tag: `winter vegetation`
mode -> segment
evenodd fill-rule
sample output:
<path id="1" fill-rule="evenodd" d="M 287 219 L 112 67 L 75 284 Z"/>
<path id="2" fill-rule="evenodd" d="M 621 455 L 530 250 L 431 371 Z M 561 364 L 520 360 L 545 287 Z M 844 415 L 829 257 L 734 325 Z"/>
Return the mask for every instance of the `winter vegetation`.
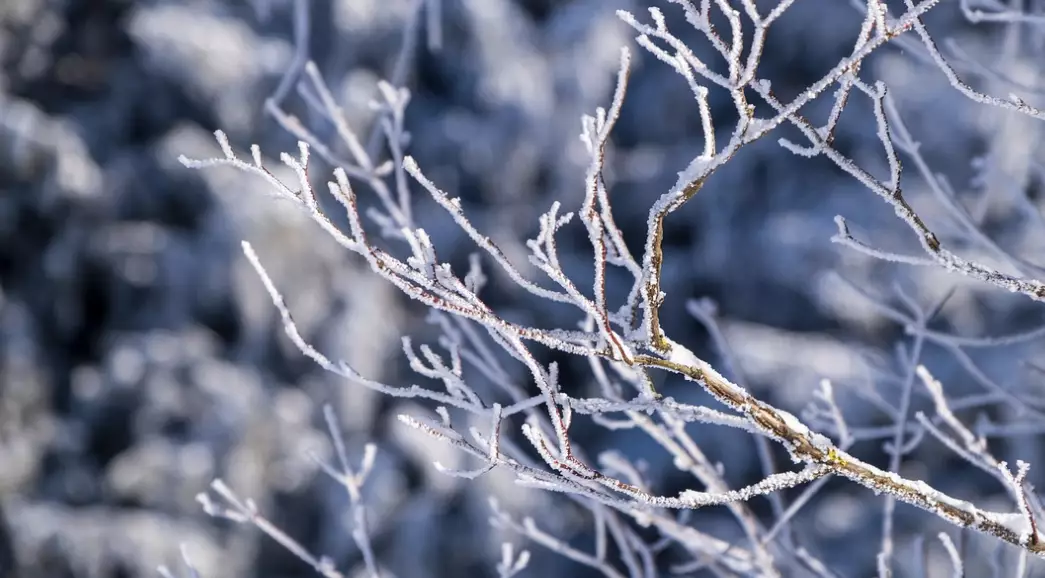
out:
<path id="1" fill-rule="evenodd" d="M 558 200 L 540 217 L 537 235 L 526 242 L 531 275 L 520 271 L 500 246 L 470 220 L 460 198 L 441 190 L 406 152 L 410 141 L 403 122 L 410 91 L 382 81 L 374 108 L 388 152 L 377 157 L 366 150 L 311 60 L 287 73 L 315 118 L 334 127 L 347 160 L 282 107 L 283 92 L 267 104 L 272 117 L 300 140 L 298 154 L 279 157 L 295 178 L 284 181 L 268 169 L 259 147 L 252 146 L 249 160 L 240 160 L 222 131 L 216 133 L 223 156 L 205 160 L 180 159 L 190 169 L 226 165 L 260 176 L 280 199 L 296 204 L 346 250 L 364 258 L 373 272 L 431 310 L 429 321 L 440 326 L 439 351 L 403 338 L 403 351 L 414 373 L 442 383 L 440 389 L 377 383 L 342 361 L 331 360 L 306 341 L 249 241 L 242 247 L 279 311 L 287 336 L 308 358 L 348 382 L 392 396 L 430 401 L 432 413 L 398 415 L 401 422 L 474 457 L 478 467 L 461 470 L 434 463 L 445 475 L 472 480 L 499 467 L 510 471 L 518 484 L 567 496 L 590 511 L 598 539 L 593 551 L 579 550 L 539 533 L 532 522 L 516 525 L 520 533 L 608 576 L 656 576 L 656 551 L 631 526 L 649 527 L 665 545 L 686 552 L 698 566 L 718 565 L 737 574 L 776 576 L 801 568 L 830 575 L 830 568 L 799 547 L 774 544 L 772 528 L 790 523 L 795 506 L 782 510 L 769 527 L 744 502 L 801 486 L 835 475 L 884 496 L 884 529 L 877 564 L 879 576 L 892 576 L 894 545 L 891 524 L 897 501 L 916 506 L 952 524 L 1010 543 L 1023 568 L 1028 555 L 1044 556 L 1045 542 L 1036 525 L 1042 509 L 1028 482 L 1029 464 L 998 461 L 983 440 L 956 418 L 945 390 L 911 350 L 904 351 L 905 375 L 898 400 L 882 399 L 895 414 L 889 468 L 878 467 L 848 451 L 854 440 L 828 380 L 821 383 L 818 402 L 806 413 L 815 430 L 801 419 L 758 398 L 666 333 L 660 320 L 670 299 L 661 286 L 664 269 L 672 266 L 663 248 L 665 220 L 713 182 L 714 174 L 744 149 L 789 123 L 809 144 L 778 137 L 780 146 L 800 158 L 825 157 L 879 197 L 909 229 L 924 255 L 879 248 L 877 239 L 854 237 L 844 216 L 837 216 L 835 242 L 874 258 L 909 266 L 939 267 L 1036 300 L 1045 300 L 1045 284 L 1034 277 L 1042 270 L 994 244 L 935 174 L 924 175 L 949 203 L 950 217 L 1004 257 L 1006 268 L 960 256 L 954 242 L 942 241 L 905 198 L 900 147 L 920 165 L 926 165 L 884 80 L 865 80 L 860 70 L 871 53 L 905 34 L 962 95 L 977 103 L 1041 121 L 1045 114 L 1014 94 L 1002 99 L 976 90 L 958 76 L 926 29 L 925 16 L 938 2 L 907 3 L 897 14 L 876 0 L 867 2 L 852 52 L 801 93 L 782 100 L 758 71 L 768 32 L 794 2 L 759 7 L 753 0 L 678 2 L 674 8 L 711 48 L 700 52 L 678 37 L 659 6 L 638 17 L 625 9 L 616 15 L 635 32 L 637 45 L 679 75 L 693 93 L 692 115 L 699 115 L 703 144 L 672 186 L 651 200 L 644 240 L 634 253 L 615 221 L 606 151 L 626 97 L 631 67 L 630 49 L 622 48 L 613 101 L 581 118 L 581 139 L 589 159 L 581 204 L 567 213 Z M 1012 497 L 1010 511 L 993 512 L 896 473 L 908 445 L 907 423 L 913 417 L 929 436 L 996 478 Z M 575 414 L 609 427 L 641 429 L 673 457 L 674 466 L 692 475 L 694 487 L 671 496 L 659 493 L 630 456 L 609 450 L 592 456 L 570 438 Z M 733 490 L 725 478 L 726 464 L 711 464 L 684 427 L 691 421 L 736 428 L 783 447 L 794 466 L 766 466 L 762 480 Z M 513 320 L 483 301 L 490 267 L 536 299 L 567 306 L 570 322 L 547 328 Z M 412 189 L 420 186 L 478 248 L 460 272 L 439 258 L 431 237 L 412 217 Z M 850 98 L 869 99 L 887 170 L 875 173 L 835 147 L 835 132 Z M 203 496 L 207 513 L 254 524 L 326 575 L 336 575 L 332 562 L 316 558 L 273 528 L 219 479 L 212 488 L 233 507 L 216 506 Z M 357 498 L 375 451 L 371 445 L 359 475 L 351 469 L 339 442 L 339 465 L 323 464 L 324 470 L 347 487 L 356 510 L 353 535 L 373 576 L 381 575 L 366 539 L 365 508 Z M 543 363 L 533 351 L 541 347 L 584 358 L 590 366 L 598 395 L 581 398 L 564 393 L 557 361 Z M 745 535 L 738 545 L 679 524 L 679 511 L 727 505 Z M 563 269 L 557 245 L 562 228 L 581 225 L 594 255 L 589 278 L 575 279 Z M 673 373 L 702 388 L 716 404 L 688 404 L 657 392 L 655 372 Z M 309 169 L 311 150 L 335 168 L 327 191 L 340 207 L 324 207 Z M 932 314 L 911 299 L 911 331 L 919 347 Z M 936 423 L 923 410 L 909 416 L 914 388 L 923 388 L 933 400 Z M 833 105 L 822 125 L 801 109 L 824 95 Z M 709 91 L 726 91 L 733 113 L 714 115 Z M 499 571 L 507 577 L 526 567 L 507 553 Z M 958 573 L 963 563 L 946 532 L 940 534 Z M 623 276 L 631 287 L 611 301 L 609 285 Z M 377 201 L 364 210 L 355 189 L 366 186 Z M 522 364 L 525 378 L 510 380 L 504 363 Z M 342 228 L 327 215 L 343 209 L 349 226 Z M 473 375 L 496 388 L 469 385 Z M 337 423 L 329 416 L 335 441 Z"/>
<path id="2" fill-rule="evenodd" d="M 24 576 L 49 575 L 38 559 L 56 544 L 69 575 L 225 576 L 839 576 L 1033 576 L 1045 572 L 1045 513 L 1036 488 L 1045 422 L 1042 398 L 1045 280 L 1044 246 L 1045 4 L 1035 0 L 883 0 L 454 1 L 261 1 L 235 8 L 174 0 L 135 7 L 125 25 L 144 62 L 186 88 L 185 100 L 208 104 L 206 119 L 165 129 L 141 147 L 161 178 L 144 180 L 136 159 L 101 153 L 84 112 L 66 111 L 79 133 L 21 100 L 0 101 L 11 191 L 29 191 L 40 170 L 59 198 L 110 198 L 38 251 L 47 275 L 36 279 L 9 254 L 4 275 L 4 399 L 11 417 L 0 457 L 24 473 L 0 476 L 12 568 Z M 90 336 L 65 342 L 65 381 L 35 368 L 62 322 Z M 101 520 L 122 508 L 126 533 L 91 542 L 71 533 L 91 507 Z M 84 296 L 72 314 L 30 287 L 109 300 L 100 319 Z M 92 250 L 116 272 L 97 290 L 84 284 Z M 23 194 L 8 202 L 14 214 L 54 214 Z M 214 206 L 190 218 L 153 225 L 192 203 Z M 54 397 L 17 403 L 34 379 Z M 174 200 L 164 204 L 149 194 L 155 184 Z M 115 421 L 126 426 L 76 439 Z M 31 91 L 31 78 L 4 90 Z"/>

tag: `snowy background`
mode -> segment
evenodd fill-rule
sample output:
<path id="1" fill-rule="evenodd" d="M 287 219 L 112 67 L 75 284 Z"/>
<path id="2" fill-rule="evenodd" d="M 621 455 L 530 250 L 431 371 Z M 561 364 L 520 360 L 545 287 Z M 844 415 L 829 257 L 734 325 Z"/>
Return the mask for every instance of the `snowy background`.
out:
<path id="1" fill-rule="evenodd" d="M 463 456 L 398 424 L 396 414 L 423 411 L 419 402 L 389 399 L 324 374 L 286 341 L 269 298 L 239 250 L 240 239 L 251 240 L 309 340 L 372 378 L 403 385 L 413 379 L 400 350 L 401 335 L 421 342 L 433 333 L 419 307 L 379 280 L 291 206 L 267 197 L 261 181 L 231 170 L 187 171 L 176 158 L 219 155 L 211 132 L 222 128 L 240 151 L 255 142 L 271 160 L 296 144 L 262 109 L 294 55 L 290 5 L 278 0 L 5 0 L 0 3 L 0 576 L 102 578 L 155 576 L 157 564 L 173 564 L 183 542 L 206 578 L 310 576 L 312 570 L 254 530 L 211 520 L 194 499 L 218 476 L 311 550 L 328 555 L 349 576 L 362 561 L 350 535 L 346 494 L 304 455 L 329 450 L 320 404 L 333 403 L 355 460 L 368 440 L 378 445 L 377 463 L 367 487 L 372 539 L 380 562 L 400 577 L 492 576 L 504 539 L 534 551 L 528 576 L 590 576 L 590 571 L 507 532 L 490 530 L 488 497 L 573 545 L 589 548 L 592 520 L 557 497 L 519 488 L 502 472 L 468 482 L 442 476 L 430 462 L 469 468 Z M 667 223 L 666 333 L 718 363 L 708 332 L 685 309 L 689 298 L 712 298 L 745 381 L 758 396 L 798 415 L 822 380 L 829 377 L 853 427 L 891 424 L 869 399 L 871 390 L 889 401 L 899 390 L 886 374 L 903 370 L 894 348 L 911 340 L 864 295 L 903 308 L 901 293 L 925 307 L 954 290 L 930 326 L 956 334 L 985 337 L 1032 329 L 1045 321 L 1039 304 L 940 271 L 883 264 L 831 243 L 836 213 L 848 217 L 856 235 L 896 251 L 915 252 L 918 245 L 888 207 L 826 160 L 797 158 L 769 138 L 745 149 Z M 432 19 L 409 0 L 317 0 L 311 3 L 310 53 L 360 134 L 370 134 L 377 80 L 391 77 L 411 89 L 409 153 L 521 267 L 538 218 L 555 199 L 572 211 L 582 199 L 586 159 L 580 139 L 580 116 L 610 102 L 621 48 L 635 36 L 614 14 L 623 7 L 646 19 L 644 2 L 627 0 L 442 0 Z M 941 173 L 997 245 L 1034 263 L 1045 246 L 1040 208 L 1045 174 L 1044 124 L 977 105 L 958 94 L 913 45 L 883 48 L 863 67 L 864 78 L 886 81 L 931 170 Z M 644 235 L 647 209 L 703 147 L 696 104 L 682 78 L 637 48 L 635 70 L 608 163 L 617 222 L 637 247 Z M 956 397 L 1002 387 L 1014 397 L 958 412 L 967 424 L 1032 424 L 990 439 L 996 457 L 1032 462 L 1031 482 L 1041 481 L 1045 460 L 1039 432 L 1013 399 L 1042 400 L 1044 375 L 1029 364 L 1044 351 L 1038 341 L 970 350 L 964 367 L 955 351 L 929 343 L 920 358 Z M 845 0 L 799 0 L 770 32 L 760 70 L 783 101 L 793 98 L 851 51 L 862 13 Z M 968 58 L 955 66 L 975 87 L 1003 96 L 1014 90 L 1040 106 L 1045 89 L 1041 28 L 969 24 L 953 1 L 938 8 L 927 21 L 938 41 L 952 40 Z M 831 481 L 792 526 L 796 540 L 841 576 L 869 576 L 880 544 L 882 499 L 853 484 Z M 989 508 L 1011 510 L 1001 486 L 933 441 L 926 441 L 906 459 L 902 473 Z M 576 442 L 594 451 L 611 447 L 645 461 L 661 492 L 675 493 L 692 483 L 654 443 L 635 432 L 611 432 L 589 422 L 575 427 Z M 693 426 L 693 436 L 736 486 L 757 480 L 761 471 L 752 438 L 719 428 Z M 854 96 L 835 139 L 837 148 L 880 176 L 886 168 L 867 98 Z M 906 194 L 938 234 L 970 257 L 991 257 L 956 228 L 910 162 Z M 957 530 L 901 504 L 897 524 L 899 570 L 911 568 L 916 536 L 926 536 L 929 560 L 944 560 L 936 532 Z M 415 212 L 444 257 L 461 264 L 475 247 L 419 193 Z M 486 295 L 506 315 L 538 325 L 562 324 L 552 312 L 496 277 Z M 560 241 L 566 268 L 586 276 L 592 258 L 582 229 Z M 696 512 L 688 522 L 720 537 L 737 534 L 724 508 Z M 566 391 L 583 392 L 593 387 L 584 361 L 563 359 Z M 995 542 L 965 535 L 971 574 L 997 551 Z M 694 46 L 707 46 L 674 6 L 664 6 L 670 26 Z M 662 378 L 661 390 L 681 400 L 703 401 L 693 385 Z M 884 467 L 883 438 L 856 445 L 855 454 Z M 822 123 L 831 101 L 821 98 L 805 110 Z M 712 110 L 730 114 L 727 95 L 712 91 Z M 668 550 L 658 562 L 665 568 L 687 561 Z M 932 408 L 920 392 L 914 409 Z M 769 517 L 765 499 L 753 508 Z"/>

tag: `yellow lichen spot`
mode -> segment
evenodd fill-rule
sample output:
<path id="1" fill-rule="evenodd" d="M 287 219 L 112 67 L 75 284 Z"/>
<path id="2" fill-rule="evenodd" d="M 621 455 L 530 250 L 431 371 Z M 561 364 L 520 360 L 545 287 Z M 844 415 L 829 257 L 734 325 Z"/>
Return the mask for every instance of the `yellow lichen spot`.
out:
<path id="1" fill-rule="evenodd" d="M 847 462 L 838 451 L 834 448 L 830 448 L 828 451 L 827 460 L 828 463 L 836 465 L 845 466 Z"/>

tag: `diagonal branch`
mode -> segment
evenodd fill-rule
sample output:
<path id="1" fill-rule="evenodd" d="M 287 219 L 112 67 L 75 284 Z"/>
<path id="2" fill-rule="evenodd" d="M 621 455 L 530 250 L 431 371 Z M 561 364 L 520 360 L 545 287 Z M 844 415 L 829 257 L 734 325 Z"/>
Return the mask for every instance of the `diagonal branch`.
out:
<path id="1" fill-rule="evenodd" d="M 794 458 L 811 465 L 825 465 L 831 473 L 847 478 L 876 492 L 885 493 L 899 500 L 926 510 L 954 524 L 992 536 L 1024 549 L 1038 557 L 1045 558 L 1045 535 L 1038 533 L 1028 536 L 1028 530 L 1024 526 L 1025 517 L 1018 513 L 1000 513 L 983 510 L 968 502 L 951 497 L 919 481 L 911 481 L 867 463 L 838 448 L 826 437 L 811 431 L 794 416 L 753 397 L 742 388 L 728 380 L 681 345 L 672 343 L 668 359 L 649 356 L 638 356 L 635 362 L 646 367 L 658 367 L 681 375 L 697 383 L 721 402 L 742 412 L 764 433 L 782 443 Z"/>

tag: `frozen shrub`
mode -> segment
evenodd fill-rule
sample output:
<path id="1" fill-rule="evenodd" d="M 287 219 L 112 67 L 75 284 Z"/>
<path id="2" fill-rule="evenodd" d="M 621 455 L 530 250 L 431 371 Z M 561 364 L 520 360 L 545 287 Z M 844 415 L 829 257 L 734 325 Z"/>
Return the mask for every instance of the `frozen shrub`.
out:
<path id="1" fill-rule="evenodd" d="M 621 201 L 633 212 L 638 193 L 615 181 L 637 178 L 612 140 L 631 84 L 632 48 L 621 47 L 614 91 L 607 102 L 579 120 L 580 138 L 587 165 L 580 195 L 549 202 L 529 240 L 505 239 L 503 223 L 479 223 L 466 200 L 409 155 L 408 91 L 398 77 L 376 84 L 376 131 L 367 139 L 345 118 L 338 98 L 307 54 L 307 2 L 296 3 L 297 55 L 265 110 L 299 142 L 296 152 L 280 154 L 279 174 L 257 145 L 241 156 L 219 130 L 217 159 L 180 159 L 190 169 L 227 165 L 256 176 L 280 201 L 296 207 L 379 277 L 425 307 L 436 335 L 430 344 L 403 338 L 403 354 L 422 385 L 383 382 L 311 345 L 249 241 L 242 248 L 280 314 L 287 338 L 310 360 L 354 386 L 418 403 L 398 420 L 471 458 L 470 464 L 442 453 L 436 467 L 447 477 L 475 480 L 508 472 L 520 486 L 548 491 L 588 512 L 595 545 L 572 543 L 492 499 L 491 523 L 605 576 L 655 576 L 666 572 L 756 576 L 832 575 L 838 561 L 803 537 L 847 521 L 822 519 L 819 531 L 798 523 L 805 505 L 822 498 L 845 516 L 847 490 L 821 492 L 833 476 L 883 497 L 881 531 L 873 546 L 879 576 L 891 576 L 897 566 L 896 503 L 921 507 L 932 518 L 1010 546 L 995 557 L 967 561 L 952 532 L 939 532 L 940 551 L 957 574 L 1027 570 L 1029 560 L 1045 557 L 1042 511 L 1026 462 L 997 458 L 983 432 L 1004 427 L 1040 432 L 1044 408 L 1032 391 L 998 384 L 970 359 L 969 348 L 1022 345 L 1042 335 L 1042 330 L 992 340 L 963 337 L 929 326 L 957 291 L 1006 290 L 1028 300 L 1045 301 L 1043 269 L 1020 254 L 1029 241 L 1020 228 L 993 234 L 991 211 L 966 199 L 933 167 L 903 104 L 917 98 L 911 75 L 939 75 L 948 85 L 946 106 L 974 116 L 980 108 L 1003 112 L 984 121 L 1038 126 L 1045 113 L 1012 92 L 1042 93 L 1033 86 L 979 64 L 956 44 L 946 57 L 926 29 L 937 0 L 891 6 L 878 0 L 825 9 L 831 18 L 787 0 L 771 5 L 750 0 L 674 0 L 668 10 L 617 11 L 641 51 L 676 76 L 689 94 L 666 114 L 699 124 L 700 145 L 686 151 L 675 181 L 659 189 L 643 188 L 645 227 L 640 236 L 619 226 Z M 838 373 L 843 385 L 824 378 L 793 414 L 744 379 L 746 349 L 767 346 L 774 336 L 735 340 L 720 326 L 713 301 L 680 299 L 667 288 L 681 255 L 664 247 L 697 196 L 734 194 L 715 183 L 733 179 L 747 153 L 785 155 L 790 172 L 827 161 L 861 188 L 843 192 L 875 197 L 899 220 L 883 220 L 874 210 L 835 218 L 834 241 L 866 264 L 867 280 L 898 280 L 910 266 L 932 272 L 894 283 L 896 304 L 860 283 L 839 281 L 830 287 L 901 327 L 908 336 L 893 359 L 856 353 Z M 903 470 L 904 456 L 931 440 L 995 481 L 1009 496 L 1005 504 L 970 502 Z M 348 493 L 355 541 L 369 576 L 386 574 L 370 542 L 364 487 L 377 450 L 369 444 L 360 465 L 349 460 L 333 411 L 327 410 L 336 460 L 315 459 Z M 803 87 L 792 76 L 766 77 L 770 31 L 789 17 L 805 17 L 806 41 L 837 52 L 844 36 L 847 50 Z M 220 479 L 201 498 L 209 514 L 256 526 L 325 576 L 341 576 L 331 559 L 310 553 Z M 519 68 L 485 65 L 492 78 L 476 79 L 493 105 L 514 108 L 522 118 L 555 102 Z M 582 430 L 598 427 L 639 432 L 670 467 L 655 469 L 635 451 L 586 448 Z M 726 479 L 734 433 L 713 437 L 705 425 L 754 437 L 761 478 L 739 485 Z M 771 346 L 824 375 L 851 354 L 809 338 Z M 960 3 L 967 20 L 1002 22 L 1010 31 L 1042 26 L 1042 15 L 997 4 Z M 927 369 L 929 344 L 974 376 L 981 391 L 952 392 Z M 706 327 L 720 355 L 713 363 L 672 334 L 682 311 Z M 1007 187 L 1025 220 L 1040 220 L 1040 208 L 1026 193 L 1042 160 L 1028 156 L 1018 166 L 1021 182 Z M 442 43 L 436 2 L 424 2 L 409 23 Z M 473 20 L 479 37 L 521 34 L 504 14 Z M 523 573 L 531 555 L 506 543 L 497 572 L 503 577 Z M 972 426 L 955 413 L 991 407 L 1014 416 L 1008 427 L 986 420 Z M 744 254 L 719 256 L 741 281 L 781 273 L 752 269 Z M 454 125 L 470 155 L 461 162 L 477 166 L 499 162 L 493 151 L 467 147 L 469 127 Z M 716 507 L 729 513 L 733 526 L 692 524 L 689 512 Z M 904 568 L 934 575 L 924 550 L 905 553 Z M 442 258 L 442 248 L 466 240 L 477 250 L 467 260 Z M 1001 98 L 973 87 L 958 70 L 1010 90 Z M 1042 45 L 1009 32 L 1003 40 L 1042 57 Z M 885 442 L 885 459 L 861 456 L 857 443 Z M 579 368 L 561 359 L 581 360 L 592 388 L 569 387 Z M 913 65 L 875 57 L 897 42 Z M 954 285 L 912 297 L 910 280 Z M 803 234 L 802 224 L 773 223 L 780 238 Z M 977 176 L 992 187 L 1001 177 L 980 159 Z M 664 395 L 655 384 L 667 374 L 687 380 Z M 507 5 L 462 2 L 472 16 Z M 456 226 L 452 234 L 434 224 L 436 208 Z M 773 205 L 773 181 L 753 199 Z M 517 186 L 508 162 L 497 185 Z M 686 480 L 676 492 L 669 480 L 671 467 Z M 333 179 L 322 184 L 320 165 L 333 166 Z M 577 261 L 576 244 L 585 243 L 589 261 Z M 782 450 L 792 464 L 775 465 L 773 452 Z M 796 276 L 809 292 L 822 281 Z M 884 81 L 897 76 L 899 98 Z M 816 202 L 834 202 L 825 186 Z M 874 130 L 845 129 L 862 122 Z"/>

